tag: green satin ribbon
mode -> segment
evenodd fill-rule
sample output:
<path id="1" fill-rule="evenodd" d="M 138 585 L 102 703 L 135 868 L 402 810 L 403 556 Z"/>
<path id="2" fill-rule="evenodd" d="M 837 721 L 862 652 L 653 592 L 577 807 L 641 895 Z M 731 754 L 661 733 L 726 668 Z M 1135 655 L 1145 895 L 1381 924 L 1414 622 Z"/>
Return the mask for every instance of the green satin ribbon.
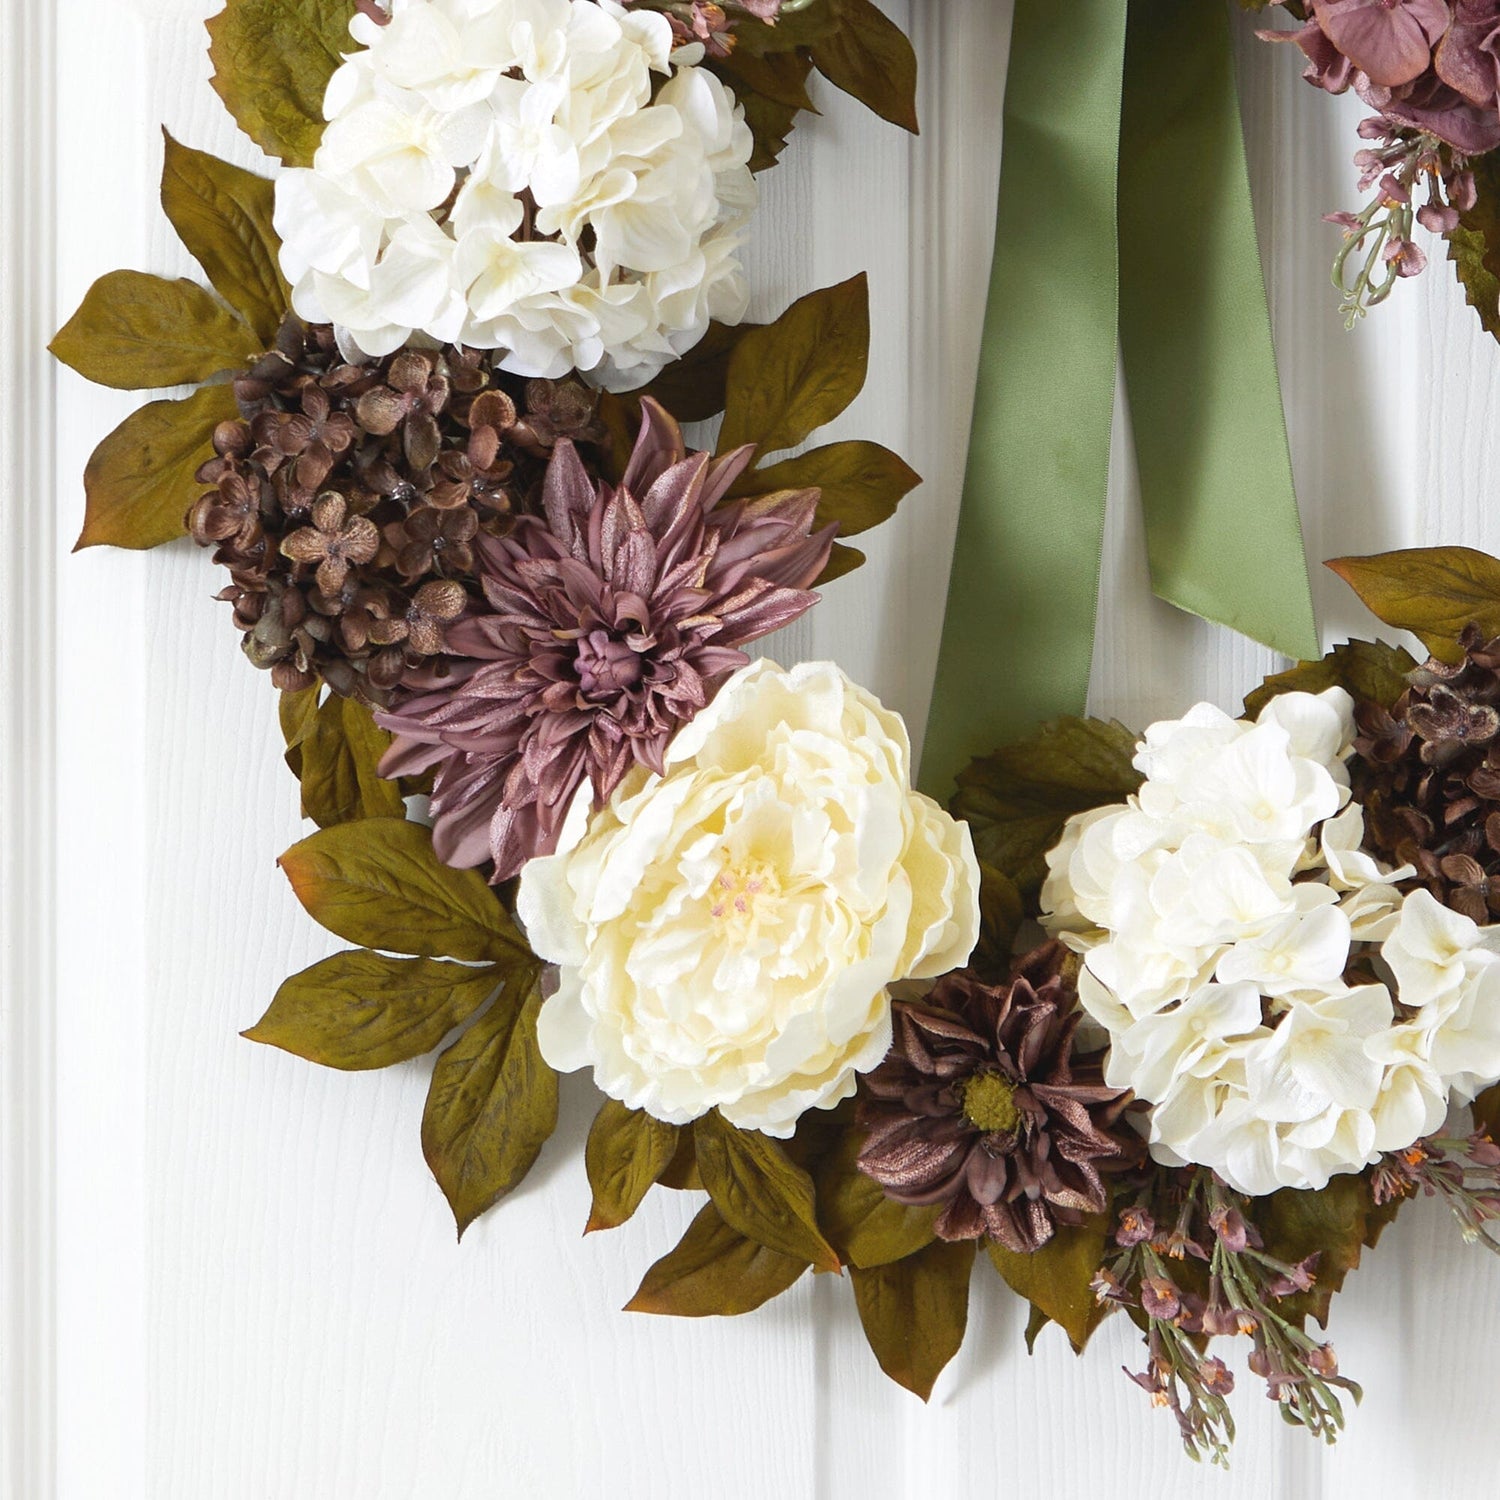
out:
<path id="1" fill-rule="evenodd" d="M 1093 647 L 1118 347 L 1123 356 L 1154 590 L 1169 601 L 1297 657 L 1316 655 L 1317 640 L 1251 206 L 1225 5 L 1201 0 L 1017 0 L 1006 93 L 1001 188 L 969 455 L 941 649 L 922 765 L 922 784 L 942 798 L 965 763 L 1063 713 L 1084 712 Z"/>

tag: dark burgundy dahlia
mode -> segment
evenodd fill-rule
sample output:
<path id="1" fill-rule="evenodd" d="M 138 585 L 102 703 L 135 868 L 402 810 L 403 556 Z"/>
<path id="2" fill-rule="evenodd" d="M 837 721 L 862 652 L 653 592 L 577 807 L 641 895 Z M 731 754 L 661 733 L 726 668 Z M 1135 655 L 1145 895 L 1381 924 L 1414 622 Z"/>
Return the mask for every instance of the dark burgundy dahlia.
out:
<path id="1" fill-rule="evenodd" d="M 461 867 L 493 862 L 496 882 L 515 875 L 528 858 L 552 850 L 573 795 L 586 780 L 602 803 L 634 764 L 659 772 L 672 733 L 706 704 L 717 683 L 748 660 L 739 647 L 795 619 L 817 600 L 808 588 L 827 564 L 834 527 L 810 535 L 819 495 L 812 489 L 728 501 L 725 497 L 754 454 L 749 447 L 713 460 L 706 452 L 688 453 L 677 423 L 648 397 L 635 449 L 618 487 L 592 477 L 570 442 L 560 441 L 543 482 L 543 516 L 519 516 L 507 536 L 475 538 L 475 573 L 486 602 L 446 630 L 447 674 L 377 719 L 399 737 L 380 767 L 388 777 L 434 770 L 434 845 L 441 859 Z"/>
<path id="2" fill-rule="evenodd" d="M 1014 1252 L 1032 1253 L 1048 1241 L 1059 1224 L 1076 1224 L 1109 1204 L 1103 1172 L 1132 1165 L 1141 1159 L 1141 1139 L 1119 1119 L 1131 1096 L 1103 1085 L 1099 1056 L 1077 1057 L 1073 1044 L 1081 1015 L 1061 944 L 1047 943 L 1021 960 L 1010 983 L 991 987 L 964 971 L 947 976 L 921 1004 L 896 1002 L 894 1047 L 885 1062 L 867 1076 L 857 1121 L 868 1132 L 858 1165 L 896 1200 L 912 1206 L 944 1204 L 935 1232 L 946 1241 L 991 1237 Z"/>

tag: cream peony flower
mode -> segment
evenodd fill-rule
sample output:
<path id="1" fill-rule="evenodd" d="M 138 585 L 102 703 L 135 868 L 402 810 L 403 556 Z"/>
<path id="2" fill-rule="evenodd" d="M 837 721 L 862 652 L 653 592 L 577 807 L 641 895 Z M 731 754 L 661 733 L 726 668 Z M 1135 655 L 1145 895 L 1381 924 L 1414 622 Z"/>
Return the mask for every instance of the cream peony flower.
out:
<path id="1" fill-rule="evenodd" d="M 910 751 L 903 722 L 828 662 L 787 669 L 763 659 L 739 671 L 669 745 L 662 777 L 637 769 L 592 816 L 587 788 L 572 805 L 556 854 L 531 860 L 522 873 L 518 909 L 536 953 L 558 965 L 558 988 L 543 1005 L 538 1029 L 543 1055 L 560 1071 L 591 1067 L 604 1093 L 671 1123 L 687 1123 L 717 1106 L 734 1125 L 786 1137 L 808 1108 L 831 1106 L 854 1092 L 856 1074 L 882 1061 L 892 1038 L 888 986 L 901 979 L 935 977 L 966 963 L 978 935 L 978 868 L 967 827 L 910 787 Z"/>
<path id="2" fill-rule="evenodd" d="M 1148 729 L 1135 761 L 1147 780 L 1130 802 L 1075 817 L 1051 853 L 1042 895 L 1045 925 L 1085 956 L 1080 1002 L 1110 1037 L 1105 1079 L 1152 1104 L 1146 1128 L 1153 1157 L 1167 1165 L 1206 1164 L 1246 1194 L 1319 1187 L 1439 1128 L 1450 1096 L 1465 1100 L 1500 1074 L 1500 930 L 1482 930 L 1423 891 L 1403 899 L 1395 884 L 1414 872 L 1386 869 L 1364 850 L 1363 811 L 1348 800 L 1353 728 L 1348 694 L 1333 688 L 1322 694 L 1287 693 L 1272 700 L 1254 722 L 1233 719 L 1208 704 Z M 1387 983 L 1346 983 L 1356 955 L 1395 981 L 1401 1009 Z"/>
<path id="3" fill-rule="evenodd" d="M 389 25 L 356 13 L 349 30 L 359 46 L 335 73 L 324 97 L 327 125 L 311 168 L 284 171 L 277 180 L 275 222 L 294 307 L 304 319 L 333 322 L 347 354 L 382 355 L 418 336 L 503 351 L 499 363 L 515 374 L 556 377 L 575 367 L 609 390 L 639 386 L 699 341 L 712 320 L 739 322 L 747 310 L 748 290 L 737 252 L 759 193 L 747 166 L 754 146 L 742 109 L 692 46 L 676 50 L 666 16 L 604 0 L 393 0 Z"/>

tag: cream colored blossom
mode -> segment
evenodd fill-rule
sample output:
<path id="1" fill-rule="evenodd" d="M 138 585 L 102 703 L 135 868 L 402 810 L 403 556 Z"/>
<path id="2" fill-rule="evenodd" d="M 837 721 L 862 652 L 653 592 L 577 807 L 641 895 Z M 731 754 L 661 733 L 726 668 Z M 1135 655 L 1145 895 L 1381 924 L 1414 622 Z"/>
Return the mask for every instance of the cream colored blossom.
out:
<path id="1" fill-rule="evenodd" d="M 1208 704 L 1148 729 L 1135 761 L 1147 780 L 1129 802 L 1074 818 L 1048 859 L 1044 923 L 1086 956 L 1079 997 L 1092 1019 L 1110 1034 L 1106 1081 L 1151 1103 L 1146 1125 L 1152 1155 L 1164 1164 L 1206 1164 L 1246 1194 L 1322 1186 L 1336 1173 L 1358 1171 L 1382 1152 L 1399 1149 L 1440 1126 L 1449 1096 L 1465 1099 L 1500 1074 L 1500 939 L 1420 892 L 1403 899 L 1395 885 L 1413 871 L 1386 869 L 1363 849 L 1363 810 L 1348 801 L 1353 728 L 1348 694 L 1333 688 L 1322 694 L 1288 693 L 1273 699 L 1254 722 L 1233 719 Z M 1403 1009 L 1398 1012 L 1389 984 L 1345 982 L 1356 954 L 1394 980 Z"/>
<path id="2" fill-rule="evenodd" d="M 308 320 L 333 322 L 347 354 L 382 355 L 416 337 L 498 350 L 500 366 L 517 374 L 558 376 L 575 367 L 610 390 L 638 386 L 701 340 L 711 321 L 739 322 L 749 296 L 737 250 L 759 193 L 748 166 L 754 143 L 742 109 L 719 78 L 701 66 L 701 47 L 674 48 L 667 17 L 607 0 L 393 0 L 389 25 L 357 13 L 349 27 L 358 46 L 333 75 L 324 97 L 325 129 L 311 168 L 286 170 L 277 179 L 274 221 L 296 312 Z"/>
<path id="3" fill-rule="evenodd" d="M 605 1093 L 667 1121 L 684 1124 L 716 1107 L 734 1124 L 785 1137 L 808 1108 L 830 1106 L 853 1092 L 855 1077 L 885 1057 L 891 1032 L 888 986 L 900 979 L 934 977 L 965 963 L 978 936 L 978 869 L 967 828 L 910 787 L 910 751 L 903 723 L 829 663 L 785 669 L 763 659 L 738 672 L 670 744 L 662 777 L 638 770 L 591 816 L 587 790 L 574 803 L 555 855 L 534 859 L 523 871 L 518 908 L 536 952 L 559 966 L 558 988 L 542 1008 L 539 1031 L 544 1057 L 562 1071 L 590 1067 Z"/>

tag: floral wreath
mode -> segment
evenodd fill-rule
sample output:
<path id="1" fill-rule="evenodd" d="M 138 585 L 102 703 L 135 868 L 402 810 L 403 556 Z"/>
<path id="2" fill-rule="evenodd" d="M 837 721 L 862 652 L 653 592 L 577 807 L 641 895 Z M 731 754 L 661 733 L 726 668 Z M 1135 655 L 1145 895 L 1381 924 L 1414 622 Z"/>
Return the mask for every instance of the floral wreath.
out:
<path id="1" fill-rule="evenodd" d="M 1331 1440 L 1353 1385 L 1311 1323 L 1408 1197 L 1443 1195 L 1469 1239 L 1500 1248 L 1500 563 L 1458 548 L 1333 563 L 1385 623 L 1419 634 L 1431 659 L 1357 640 L 1266 680 L 1236 719 L 1206 704 L 1146 730 L 1066 717 L 967 765 L 949 809 L 916 789 L 905 725 L 831 663 L 751 662 L 742 648 L 799 616 L 862 555 L 839 539 L 886 520 L 918 477 L 878 443 L 839 441 L 781 459 L 848 406 L 865 380 L 870 315 L 863 277 L 802 297 L 769 325 L 750 325 L 738 252 L 764 170 L 785 146 L 814 69 L 891 121 L 914 129 L 915 60 L 904 36 L 867 0 L 234 0 L 209 24 L 215 88 L 248 136 L 285 166 L 270 181 L 166 138 L 161 204 L 212 287 L 119 270 L 97 281 L 52 348 L 88 379 L 127 388 L 198 387 L 133 413 L 89 460 L 83 544 L 147 548 L 185 534 L 214 554 L 245 653 L 279 691 L 287 760 L 314 831 L 279 860 L 307 913 L 353 947 L 288 978 L 248 1037 L 335 1069 L 376 1069 L 436 1052 L 421 1148 L 462 1232 L 522 1180 L 557 1123 L 557 1072 L 590 1069 L 605 1098 L 586 1141 L 590 1231 L 623 1224 L 654 1186 L 708 1195 L 681 1242 L 647 1271 L 630 1309 L 688 1316 L 750 1312 L 813 1270 L 848 1274 L 866 1335 L 885 1373 L 925 1398 L 962 1339 L 978 1250 L 1031 1309 L 1028 1342 L 1054 1321 L 1080 1351 L 1103 1317 L 1123 1306 L 1147 1341 L 1141 1386 L 1175 1414 L 1190 1454 L 1226 1457 L 1233 1378 L 1211 1340 L 1248 1338 L 1251 1366 L 1288 1418 Z M 1500 145 L 1494 73 L 1485 147 L 1442 136 L 1416 59 L 1462 91 L 1477 2 L 1317 0 L 1296 37 L 1323 87 L 1351 80 L 1418 155 L 1439 137 L 1449 206 L 1462 214 L 1464 154 Z M 1409 268 L 1400 196 L 1349 232 L 1386 235 L 1383 263 Z M 715 451 L 690 449 L 680 424 L 723 415 Z"/>

